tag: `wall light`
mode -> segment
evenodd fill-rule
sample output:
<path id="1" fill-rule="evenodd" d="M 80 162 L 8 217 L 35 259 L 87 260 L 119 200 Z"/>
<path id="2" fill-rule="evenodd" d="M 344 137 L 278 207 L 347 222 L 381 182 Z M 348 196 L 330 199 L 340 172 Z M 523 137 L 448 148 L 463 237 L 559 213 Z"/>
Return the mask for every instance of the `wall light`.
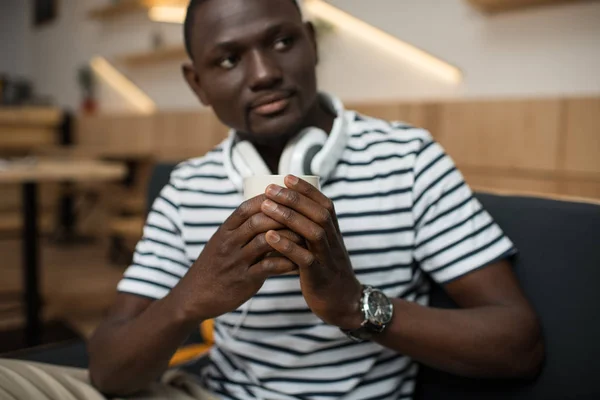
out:
<path id="1" fill-rule="evenodd" d="M 380 48 L 404 61 L 411 63 L 421 69 L 426 70 L 444 80 L 454 83 L 459 83 L 462 79 L 462 73 L 458 68 L 440 59 L 373 26 L 321 0 L 305 0 L 304 9 L 309 12 L 312 16 L 320 18 L 344 30 L 360 39 Z"/>
<path id="2" fill-rule="evenodd" d="M 183 23 L 185 19 L 186 11 L 186 7 L 180 6 L 154 6 L 149 9 L 148 14 L 149 18 L 153 21 L 159 22 L 176 23 Z"/>
<path id="3" fill-rule="evenodd" d="M 363 21 L 321 0 L 305 0 L 303 7 L 312 17 L 320 18 L 358 38 L 380 48 L 402 60 L 411 63 L 420 69 L 425 70 L 448 82 L 456 84 L 462 80 L 462 73 L 458 68 Z M 187 7 L 181 6 L 154 6 L 149 9 L 149 16 L 153 21 L 177 23 L 183 23 Z"/>
<path id="4" fill-rule="evenodd" d="M 108 62 L 104 57 L 94 57 L 90 63 L 92 70 L 105 81 L 105 82 L 119 93 L 141 112 L 145 114 L 150 114 L 156 111 L 156 105 L 152 99 Z"/>

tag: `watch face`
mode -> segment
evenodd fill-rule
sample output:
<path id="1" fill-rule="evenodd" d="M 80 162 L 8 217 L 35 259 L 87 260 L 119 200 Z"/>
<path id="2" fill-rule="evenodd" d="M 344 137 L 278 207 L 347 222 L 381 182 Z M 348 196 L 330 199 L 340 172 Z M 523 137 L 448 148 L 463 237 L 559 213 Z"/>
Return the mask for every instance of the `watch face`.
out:
<path id="1" fill-rule="evenodd" d="M 389 323 L 392 317 L 393 307 L 391 302 L 382 292 L 378 291 L 374 291 L 369 294 L 367 302 L 371 322 L 376 324 L 383 325 Z"/>

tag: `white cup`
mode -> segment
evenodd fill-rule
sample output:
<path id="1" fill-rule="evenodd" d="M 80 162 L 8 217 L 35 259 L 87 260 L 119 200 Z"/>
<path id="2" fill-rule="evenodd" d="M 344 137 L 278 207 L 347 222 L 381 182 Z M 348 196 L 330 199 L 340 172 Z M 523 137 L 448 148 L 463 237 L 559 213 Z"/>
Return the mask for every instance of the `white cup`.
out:
<path id="1" fill-rule="evenodd" d="M 285 188 L 286 186 L 284 182 L 285 175 L 254 175 L 243 179 L 243 189 L 244 201 L 265 193 L 266 188 L 271 184 L 275 184 Z M 320 190 L 319 177 L 310 175 L 303 175 L 297 177 L 307 182 L 319 190 Z"/>

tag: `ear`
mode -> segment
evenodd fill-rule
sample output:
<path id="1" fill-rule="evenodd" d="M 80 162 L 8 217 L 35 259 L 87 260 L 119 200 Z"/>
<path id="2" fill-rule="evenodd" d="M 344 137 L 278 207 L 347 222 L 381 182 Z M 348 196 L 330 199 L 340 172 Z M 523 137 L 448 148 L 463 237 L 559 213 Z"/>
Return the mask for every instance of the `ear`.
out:
<path id="1" fill-rule="evenodd" d="M 202 104 L 206 106 L 211 106 L 205 93 L 202 88 L 199 77 L 194 67 L 191 63 L 186 63 L 182 65 L 182 71 L 184 78 L 192 90 L 196 95 Z"/>
<path id="2" fill-rule="evenodd" d="M 313 49 L 315 57 L 315 65 L 318 64 L 319 60 L 318 46 L 317 41 L 317 34 L 314 25 L 310 22 L 308 21 L 304 23 L 304 24 L 309 36 Z"/>

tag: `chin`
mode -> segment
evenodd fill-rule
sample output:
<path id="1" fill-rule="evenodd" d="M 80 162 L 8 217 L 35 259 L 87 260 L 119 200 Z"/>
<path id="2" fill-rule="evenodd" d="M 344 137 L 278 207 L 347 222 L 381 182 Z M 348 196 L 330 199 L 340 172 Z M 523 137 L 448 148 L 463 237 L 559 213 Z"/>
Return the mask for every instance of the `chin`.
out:
<path id="1" fill-rule="evenodd" d="M 258 144 L 268 145 L 277 142 L 285 142 L 298 133 L 302 124 L 302 116 L 291 113 L 273 117 L 261 118 L 261 121 L 257 121 L 253 126 L 252 132 L 249 136 L 251 140 Z"/>

